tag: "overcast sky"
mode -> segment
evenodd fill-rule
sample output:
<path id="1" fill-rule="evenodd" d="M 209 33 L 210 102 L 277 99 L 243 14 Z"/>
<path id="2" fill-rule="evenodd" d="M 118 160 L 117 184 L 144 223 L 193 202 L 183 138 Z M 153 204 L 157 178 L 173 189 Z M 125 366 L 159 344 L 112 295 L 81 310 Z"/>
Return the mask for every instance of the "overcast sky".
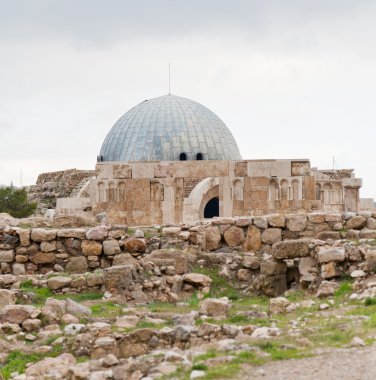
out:
<path id="1" fill-rule="evenodd" d="M 20 172 L 22 168 L 24 185 L 34 184 L 39 173 L 72 168 L 93 169 L 103 140 L 112 126 L 123 113 L 143 100 L 166 94 L 168 90 L 168 62 L 171 62 L 172 93 L 198 101 L 216 113 L 229 127 L 238 143 L 243 158 L 309 158 L 313 167 L 333 168 L 333 156 L 338 168 L 353 168 L 364 181 L 362 197 L 376 197 L 376 1 L 358 0 L 243 0 L 136 0 L 43 0 L 0 0 L 0 184 L 20 184 Z"/>

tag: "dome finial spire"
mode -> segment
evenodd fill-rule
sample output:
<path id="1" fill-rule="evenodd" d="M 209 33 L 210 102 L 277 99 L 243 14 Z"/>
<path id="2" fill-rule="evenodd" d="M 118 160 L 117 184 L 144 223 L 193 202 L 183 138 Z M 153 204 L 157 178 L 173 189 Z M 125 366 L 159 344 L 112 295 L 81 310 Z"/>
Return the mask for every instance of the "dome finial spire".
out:
<path id="1" fill-rule="evenodd" d="M 171 65 L 169 61 L 169 72 L 168 70 L 169 74 L 169 79 L 168 83 L 169 85 L 169 89 L 168 94 L 171 95 L 170 86 L 171 82 L 170 71 L 171 73 L 170 67 Z"/>

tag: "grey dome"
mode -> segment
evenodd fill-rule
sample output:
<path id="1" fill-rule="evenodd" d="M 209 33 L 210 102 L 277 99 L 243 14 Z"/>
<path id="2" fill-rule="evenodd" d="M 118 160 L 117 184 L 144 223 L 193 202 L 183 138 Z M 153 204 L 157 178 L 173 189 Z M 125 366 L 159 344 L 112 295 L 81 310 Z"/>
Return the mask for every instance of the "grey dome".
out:
<path id="1" fill-rule="evenodd" d="M 116 123 L 106 137 L 100 151 L 99 161 L 174 161 L 179 159 L 181 153 L 185 153 L 188 160 L 195 160 L 197 154 L 201 152 L 203 160 L 236 160 L 241 158 L 237 145 L 231 133 L 224 123 L 210 110 L 197 102 L 181 97 L 170 94 L 142 102 L 124 114 Z"/>

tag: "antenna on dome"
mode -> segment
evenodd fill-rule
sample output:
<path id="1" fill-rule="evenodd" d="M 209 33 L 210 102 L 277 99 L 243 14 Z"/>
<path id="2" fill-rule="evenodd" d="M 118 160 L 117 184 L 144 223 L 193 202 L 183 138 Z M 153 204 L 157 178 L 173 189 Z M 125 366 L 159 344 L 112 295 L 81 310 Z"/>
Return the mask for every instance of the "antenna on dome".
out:
<path id="1" fill-rule="evenodd" d="M 168 70 L 169 76 L 169 81 L 168 82 L 169 86 L 169 90 L 168 94 L 171 95 L 170 86 L 171 82 L 170 73 L 171 72 L 170 67 L 171 65 L 169 61 L 169 72 Z"/>

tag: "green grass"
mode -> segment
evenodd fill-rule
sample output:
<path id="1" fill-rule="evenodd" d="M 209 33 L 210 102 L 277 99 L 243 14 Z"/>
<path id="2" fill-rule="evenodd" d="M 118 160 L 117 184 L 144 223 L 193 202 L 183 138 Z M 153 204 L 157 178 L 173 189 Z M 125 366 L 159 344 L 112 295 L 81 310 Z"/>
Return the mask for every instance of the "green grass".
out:
<path id="1" fill-rule="evenodd" d="M 198 298 L 197 291 L 195 291 L 192 295 L 190 299 L 188 300 L 187 301 L 188 305 L 192 308 L 197 308 L 199 305 L 200 299 Z"/>
<path id="2" fill-rule="evenodd" d="M 211 367 L 209 368 L 205 375 L 206 376 L 201 377 L 200 380 L 210 380 L 225 379 L 229 379 L 233 378 L 235 373 L 239 372 L 240 368 L 240 364 L 236 363 L 230 363 L 232 362 Z"/>
<path id="3" fill-rule="evenodd" d="M 367 306 L 376 305 L 376 298 L 367 297 L 365 300 L 365 306 Z"/>
<path id="4" fill-rule="evenodd" d="M 270 354 L 272 360 L 285 360 L 305 357 L 307 354 L 300 350 L 296 348 L 284 348 L 280 343 L 276 342 L 267 342 L 265 343 L 260 345 L 260 349 L 261 348 L 266 352 Z"/>
<path id="5" fill-rule="evenodd" d="M 204 364 L 200 363 L 201 364 L 195 364 L 192 366 L 192 370 L 202 370 L 204 371 L 208 369 L 208 366 Z"/>
<path id="6" fill-rule="evenodd" d="M 19 350 L 11 351 L 8 356 L 4 364 L 0 369 L 0 375 L 5 379 L 9 379 L 13 372 L 17 372 L 21 374 L 24 373 L 28 363 L 34 363 L 46 357 L 55 357 L 59 355 L 63 352 L 63 346 L 55 346 L 52 351 L 46 354 L 30 353 L 25 353 Z"/>
<path id="7" fill-rule="evenodd" d="M 337 300 L 342 299 L 346 296 L 352 293 L 352 284 L 350 281 L 346 280 L 342 282 L 341 281 L 339 288 L 335 291 L 334 296 L 336 299 Z"/>
<path id="8" fill-rule="evenodd" d="M 211 282 L 209 297 L 219 298 L 223 297 L 227 297 L 233 301 L 237 300 L 241 298 L 240 292 L 235 288 L 233 284 L 231 284 L 223 277 L 219 275 L 217 268 L 207 268 L 195 267 L 192 272 L 203 274 L 209 276 L 212 280 L 212 284 Z"/>
<path id="9" fill-rule="evenodd" d="M 214 358 L 218 356 L 219 354 L 216 350 L 210 349 L 205 353 L 197 356 L 196 355 L 194 362 L 196 363 L 207 360 L 208 359 Z"/>
<path id="10" fill-rule="evenodd" d="M 0 373 L 5 379 L 9 379 L 11 374 L 14 372 L 22 373 L 25 371 L 27 363 L 33 363 L 39 361 L 42 355 L 33 353 L 31 354 L 27 354 L 17 350 L 10 352 L 3 367 L 0 369 Z"/>
<path id="11" fill-rule="evenodd" d="M 166 322 L 161 324 L 157 324 L 145 321 L 139 321 L 136 326 L 138 328 L 149 328 L 158 329 L 166 326 L 170 326 L 172 325 L 172 321 L 166 321 Z"/>
<path id="12" fill-rule="evenodd" d="M 94 305 L 91 306 L 92 316 L 95 317 L 100 317 L 109 318 L 119 316 L 122 312 L 122 306 L 118 305 L 111 301 L 107 301 L 109 302 L 105 302 Z"/>
<path id="13" fill-rule="evenodd" d="M 37 287 L 33 285 L 31 280 L 26 280 L 20 284 L 20 289 L 26 292 L 34 294 L 32 302 L 37 306 L 43 305 L 47 299 L 51 297 L 61 300 L 70 299 L 77 302 L 90 301 L 101 299 L 104 295 L 100 292 L 94 291 L 88 291 L 75 294 L 57 294 L 53 293 L 50 289 L 42 287 Z"/>

